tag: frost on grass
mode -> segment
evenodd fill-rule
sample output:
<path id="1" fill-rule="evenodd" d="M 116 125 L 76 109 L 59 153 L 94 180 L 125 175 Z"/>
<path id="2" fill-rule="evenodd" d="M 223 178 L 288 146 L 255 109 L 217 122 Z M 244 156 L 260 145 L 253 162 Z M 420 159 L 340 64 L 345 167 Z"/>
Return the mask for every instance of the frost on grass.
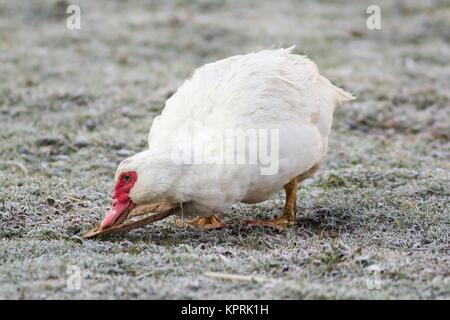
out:
<path id="1" fill-rule="evenodd" d="M 368 30 L 365 26 L 365 10 L 370 2 L 349 6 L 339 4 L 260 1 L 256 2 L 210 1 L 179 2 L 163 1 L 135 4 L 80 1 L 83 23 L 80 32 L 65 29 L 64 1 L 48 0 L 38 4 L 0 1 L 0 128 L 0 298 L 291 298 L 450 298 L 449 267 L 449 161 L 450 67 L 446 58 L 450 49 L 450 8 L 443 4 L 419 1 L 400 4 L 382 0 L 382 30 Z M 197 66 L 235 54 L 297 43 L 297 52 L 310 56 L 328 78 L 356 95 L 359 99 L 337 111 L 327 161 L 317 176 L 303 185 L 299 193 L 297 226 L 282 234 L 266 230 L 244 230 L 239 221 L 249 217 L 271 218 L 283 210 L 283 192 L 267 202 L 252 206 L 236 204 L 225 215 L 232 229 L 204 232 L 177 226 L 173 218 L 103 241 L 80 240 L 80 232 L 94 225 L 109 208 L 114 170 L 121 159 L 144 148 L 151 119 L 160 112 L 164 102 Z M 67 282 L 71 265 L 79 266 L 82 281 L 80 290 L 69 290 Z M 252 277 L 263 281 L 226 280 L 207 276 L 206 272 Z"/>

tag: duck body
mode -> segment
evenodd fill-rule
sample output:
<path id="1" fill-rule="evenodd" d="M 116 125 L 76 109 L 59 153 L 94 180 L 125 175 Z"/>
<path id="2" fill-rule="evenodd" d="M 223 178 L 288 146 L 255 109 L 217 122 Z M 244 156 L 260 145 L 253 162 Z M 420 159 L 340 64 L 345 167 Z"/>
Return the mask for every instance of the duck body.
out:
<path id="1" fill-rule="evenodd" d="M 161 114 L 154 119 L 148 137 L 149 148 L 123 161 L 117 169 L 115 181 L 116 185 L 113 197 L 113 207 L 102 224 L 106 228 L 121 220 L 131 208 L 143 204 L 159 202 L 183 203 L 182 215 L 209 216 L 214 213 L 221 213 L 237 202 L 256 203 L 264 201 L 284 187 L 287 197 L 285 212 L 281 220 L 276 220 L 275 224 L 292 225 L 296 210 L 296 194 L 298 183 L 314 174 L 326 155 L 334 110 L 345 101 L 355 99 L 352 95 L 337 87 L 319 73 L 317 66 L 305 57 L 292 53 L 292 48 L 267 50 L 249 54 L 235 56 L 202 66 L 167 100 Z M 229 148 L 230 134 L 235 148 Z M 200 219 L 202 226 L 206 222 Z"/>
<path id="2" fill-rule="evenodd" d="M 267 50 L 245 55 L 235 56 L 205 65 L 194 72 L 193 76 L 184 83 L 172 97 L 168 99 L 161 115 L 155 118 L 149 134 L 149 149 L 175 144 L 188 136 L 187 143 L 193 144 L 197 142 L 204 151 L 213 154 L 223 147 L 222 138 L 210 133 L 231 131 L 238 132 L 249 130 L 258 133 L 278 131 L 279 147 L 279 157 L 278 171 L 273 174 L 261 174 L 262 169 L 268 166 L 261 163 L 253 164 L 208 164 L 204 163 L 192 164 L 180 176 L 171 189 L 173 193 L 169 196 L 175 201 L 190 203 L 183 214 L 209 215 L 213 212 L 222 212 L 236 202 L 255 203 L 267 200 L 293 178 L 299 176 L 318 166 L 322 161 L 327 150 L 328 140 L 335 108 L 344 101 L 352 99 L 351 95 L 336 87 L 320 74 L 315 64 L 305 57 L 293 54 L 290 49 Z"/>

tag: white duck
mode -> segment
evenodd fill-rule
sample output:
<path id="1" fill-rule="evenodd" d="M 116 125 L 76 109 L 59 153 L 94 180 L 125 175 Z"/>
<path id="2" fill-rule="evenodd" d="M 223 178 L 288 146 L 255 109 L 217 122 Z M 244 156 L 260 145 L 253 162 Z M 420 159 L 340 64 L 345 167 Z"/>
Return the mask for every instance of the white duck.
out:
<path id="1" fill-rule="evenodd" d="M 296 213 L 296 192 L 300 182 L 316 173 L 326 154 L 334 110 L 345 101 L 355 99 L 352 95 L 337 87 L 319 73 L 316 65 L 306 57 L 290 53 L 293 47 L 288 49 L 268 50 L 232 57 L 202 66 L 167 101 L 161 115 L 154 119 L 148 138 L 149 148 L 123 161 L 118 167 L 115 178 L 115 189 L 112 209 L 106 216 L 101 225 L 104 230 L 124 220 L 131 210 L 138 206 L 160 202 L 183 205 L 183 215 L 198 215 L 191 223 L 206 228 L 217 228 L 226 226 L 215 214 L 221 213 L 236 202 L 255 203 L 265 201 L 282 188 L 286 190 L 286 203 L 284 213 L 276 219 L 268 221 L 248 220 L 249 225 L 261 225 L 283 228 L 294 224 Z M 243 149 L 226 140 L 243 133 L 247 135 Z M 268 162 L 261 154 L 271 155 Z M 243 156 L 240 163 L 234 158 Z M 189 151 L 194 152 L 194 157 L 190 157 Z"/>

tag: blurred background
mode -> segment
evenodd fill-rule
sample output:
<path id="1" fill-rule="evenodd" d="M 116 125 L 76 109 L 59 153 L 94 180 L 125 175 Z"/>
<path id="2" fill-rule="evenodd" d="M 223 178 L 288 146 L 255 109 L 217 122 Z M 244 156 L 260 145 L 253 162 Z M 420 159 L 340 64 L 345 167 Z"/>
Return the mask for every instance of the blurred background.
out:
<path id="1" fill-rule="evenodd" d="M 403 298 L 449 298 L 449 210 L 450 6 L 448 1 L 213 1 L 13 1 L 1 0 L 0 5 L 0 256 L 0 298 Z M 165 101 L 193 71 L 203 64 L 234 55 L 291 45 L 317 63 L 321 72 L 335 84 L 353 93 L 358 99 L 337 111 L 328 159 L 318 176 L 300 190 L 298 226 L 284 235 L 263 231 L 241 232 L 239 227 L 213 234 L 177 228 L 170 220 L 110 241 L 81 241 L 77 235 L 100 219 L 109 205 L 115 169 L 120 160 L 145 148 L 152 118 L 160 113 Z M 229 211 L 235 222 L 256 214 L 266 218 L 282 210 L 283 193 L 259 206 L 236 205 Z M 228 283 L 204 277 L 205 270 L 264 276 L 268 280 L 261 283 Z M 78 265 L 83 280 L 81 289 L 69 290 L 66 285 L 68 265 Z M 381 29 L 369 29 L 367 8 L 373 4 L 380 8 Z M 67 28 L 68 5 L 80 6 L 80 29 Z M 373 290 L 367 286 L 368 266 L 379 266 L 381 289 Z"/>

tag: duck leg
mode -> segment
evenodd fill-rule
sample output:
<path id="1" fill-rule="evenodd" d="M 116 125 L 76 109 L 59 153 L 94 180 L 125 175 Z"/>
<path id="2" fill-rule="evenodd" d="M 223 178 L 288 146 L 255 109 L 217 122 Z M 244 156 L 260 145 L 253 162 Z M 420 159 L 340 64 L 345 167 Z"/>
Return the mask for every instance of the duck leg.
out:
<path id="1" fill-rule="evenodd" d="M 214 214 L 209 217 L 198 217 L 188 222 L 188 224 L 205 229 L 217 229 L 229 227 L 224 223 Z"/>
<path id="2" fill-rule="evenodd" d="M 282 215 L 275 219 L 264 221 L 266 220 L 246 220 L 245 222 L 248 227 L 261 226 L 270 227 L 280 231 L 286 228 L 294 225 L 296 216 L 296 199 L 298 184 L 297 177 L 288 182 L 284 187 L 286 194 L 286 200 L 285 207 L 284 211 Z"/>

